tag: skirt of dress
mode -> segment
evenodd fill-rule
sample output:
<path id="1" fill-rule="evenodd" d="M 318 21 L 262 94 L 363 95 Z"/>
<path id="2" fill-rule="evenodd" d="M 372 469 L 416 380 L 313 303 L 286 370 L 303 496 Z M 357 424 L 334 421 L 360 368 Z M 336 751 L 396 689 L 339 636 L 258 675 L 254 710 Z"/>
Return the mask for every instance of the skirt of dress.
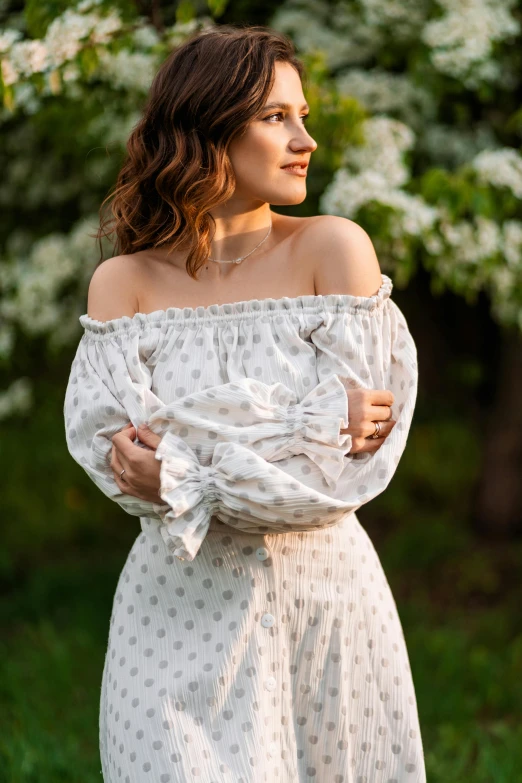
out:
<path id="1" fill-rule="evenodd" d="M 415 694 L 405 641 L 396 606 L 373 543 L 353 512 L 336 525 L 309 531 L 260 535 L 238 532 L 213 518 L 207 535 L 194 561 L 182 561 L 168 553 L 155 519 L 141 519 L 142 527 L 120 575 L 114 599 L 100 702 L 100 748 L 104 783 L 266 783 L 425 783 L 426 776 Z"/>

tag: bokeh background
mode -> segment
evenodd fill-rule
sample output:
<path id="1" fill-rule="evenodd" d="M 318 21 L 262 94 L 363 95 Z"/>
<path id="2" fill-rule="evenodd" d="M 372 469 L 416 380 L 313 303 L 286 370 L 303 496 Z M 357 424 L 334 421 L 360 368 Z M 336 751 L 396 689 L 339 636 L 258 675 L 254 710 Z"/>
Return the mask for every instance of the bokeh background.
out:
<path id="1" fill-rule="evenodd" d="M 140 523 L 100 493 L 66 451 L 63 417 L 63 398 L 98 251 L 92 235 L 98 224 L 98 210 L 121 165 L 127 137 L 138 117 L 153 75 L 166 54 L 196 29 L 226 23 L 265 24 L 291 35 L 308 70 L 305 95 L 312 109 L 308 127 L 318 143 L 308 174 L 308 196 L 304 204 L 275 211 L 302 216 L 328 212 L 358 221 L 371 235 L 383 270 L 394 279 L 394 299 L 405 314 L 418 347 L 420 378 L 418 404 L 406 450 L 389 489 L 358 513 L 380 555 L 401 616 L 414 675 L 429 783 L 514 783 L 522 777 L 522 538 L 522 7 L 513 0 L 204 0 L 0 1 L 0 418 L 1 534 L 0 557 L 0 781 L 8 783 L 91 783 L 101 779 L 98 751 L 98 701 L 114 587 Z"/>

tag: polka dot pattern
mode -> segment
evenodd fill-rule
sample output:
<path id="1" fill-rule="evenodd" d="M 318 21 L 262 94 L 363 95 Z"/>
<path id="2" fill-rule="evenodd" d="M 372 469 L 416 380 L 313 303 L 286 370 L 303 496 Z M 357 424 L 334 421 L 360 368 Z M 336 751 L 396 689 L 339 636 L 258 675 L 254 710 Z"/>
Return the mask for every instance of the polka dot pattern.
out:
<path id="1" fill-rule="evenodd" d="M 348 401 L 345 387 L 336 375 L 330 375 L 312 389 L 299 402 L 294 391 L 279 382 L 271 385 L 249 378 L 245 378 L 193 393 L 180 400 L 166 404 L 152 414 L 146 424 L 159 436 L 168 431 L 181 437 L 192 450 L 198 447 L 198 459 L 204 465 L 209 464 L 217 441 L 236 442 L 248 447 L 265 460 L 271 462 L 296 454 L 304 454 L 317 464 L 329 487 L 335 484 L 347 462 L 344 454 L 350 450 L 352 443 L 351 435 L 340 431 L 348 426 Z"/>
<path id="2" fill-rule="evenodd" d="M 417 369 L 415 347 L 402 314 L 390 297 L 392 281 L 386 275 L 375 297 L 332 295 L 245 301 L 197 308 L 174 308 L 101 322 L 81 315 L 84 332 L 74 359 L 64 401 L 65 432 L 69 451 L 103 493 L 140 519 L 141 528 L 118 579 L 113 603 L 100 699 L 100 747 L 103 778 L 106 783 L 179 783 L 188 781 L 246 783 L 324 781 L 339 783 L 425 783 L 426 777 L 415 694 L 405 641 L 395 603 L 377 554 L 354 511 L 388 486 L 404 448 L 415 404 Z M 162 504 L 152 504 L 119 492 L 110 467 L 111 437 L 130 421 L 136 426 L 145 420 L 162 438 L 155 456 L 161 460 Z M 396 425 L 382 448 L 371 458 L 347 454 L 352 443 L 339 432 L 349 418 L 347 389 L 360 387 L 392 389 Z"/>

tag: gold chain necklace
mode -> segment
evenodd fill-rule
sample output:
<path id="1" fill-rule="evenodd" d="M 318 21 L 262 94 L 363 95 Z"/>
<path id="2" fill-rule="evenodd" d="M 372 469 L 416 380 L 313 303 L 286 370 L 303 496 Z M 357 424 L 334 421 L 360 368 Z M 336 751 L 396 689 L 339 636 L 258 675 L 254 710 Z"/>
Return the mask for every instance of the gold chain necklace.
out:
<path id="1" fill-rule="evenodd" d="M 250 252 L 243 256 L 232 260 L 214 259 L 209 256 L 208 255 L 208 259 L 217 263 L 232 263 L 239 264 L 250 255 L 259 247 L 265 242 L 269 235 L 271 231 L 272 227 L 272 219 L 270 219 L 270 224 L 266 235 Z"/>

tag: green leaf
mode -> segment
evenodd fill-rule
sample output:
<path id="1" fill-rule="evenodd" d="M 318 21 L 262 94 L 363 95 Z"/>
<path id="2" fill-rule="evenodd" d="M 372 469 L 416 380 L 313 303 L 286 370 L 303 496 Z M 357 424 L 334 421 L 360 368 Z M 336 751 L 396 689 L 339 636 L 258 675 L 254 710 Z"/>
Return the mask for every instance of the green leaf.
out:
<path id="1" fill-rule="evenodd" d="M 196 9 L 194 3 L 189 0 L 181 0 L 178 5 L 176 9 L 176 24 L 184 24 L 190 21 L 195 18 L 196 14 Z"/>
<path id="2" fill-rule="evenodd" d="M 228 3 L 228 0 L 207 0 L 207 4 L 213 16 L 217 17 L 221 16 L 224 12 Z"/>

